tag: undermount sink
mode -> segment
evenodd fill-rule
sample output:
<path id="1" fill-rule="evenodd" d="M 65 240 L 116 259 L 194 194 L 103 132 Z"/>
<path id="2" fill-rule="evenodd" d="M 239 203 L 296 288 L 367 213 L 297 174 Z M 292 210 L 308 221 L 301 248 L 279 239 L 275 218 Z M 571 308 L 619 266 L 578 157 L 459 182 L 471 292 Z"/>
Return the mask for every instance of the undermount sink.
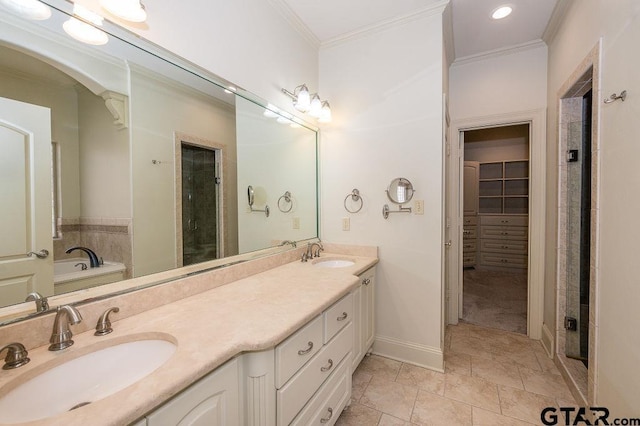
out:
<path id="1" fill-rule="evenodd" d="M 18 423 L 43 419 L 89 404 L 121 390 L 150 374 L 168 360 L 176 352 L 176 345 L 170 341 L 158 339 L 149 339 L 121 343 L 94 351 L 47 369 L 25 382 L 19 384 L 8 391 L 0 390 L 0 423 Z"/>
<path id="2" fill-rule="evenodd" d="M 325 260 L 318 260 L 314 262 L 314 266 L 326 268 L 339 268 L 346 267 L 354 265 L 354 261 L 343 259 L 329 259 Z"/>

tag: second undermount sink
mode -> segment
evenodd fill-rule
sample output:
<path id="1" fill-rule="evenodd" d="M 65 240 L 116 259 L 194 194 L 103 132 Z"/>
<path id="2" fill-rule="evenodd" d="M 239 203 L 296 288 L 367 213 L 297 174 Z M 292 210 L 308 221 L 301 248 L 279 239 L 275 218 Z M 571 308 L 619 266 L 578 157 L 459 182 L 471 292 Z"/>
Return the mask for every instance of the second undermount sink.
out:
<path id="1" fill-rule="evenodd" d="M 330 259 L 322 260 L 324 259 L 319 259 L 313 262 L 314 266 L 326 268 L 339 268 L 346 267 L 354 265 L 355 262 L 347 259 Z"/>
<path id="2" fill-rule="evenodd" d="M 34 377 L 13 387 L 7 392 L 0 388 L 0 423 L 18 423 L 48 418 L 80 407 L 108 396 L 125 388 L 151 373 L 167 361 L 176 352 L 176 345 L 168 340 L 156 339 L 146 339 L 117 344 L 88 353 L 47 369 Z"/>

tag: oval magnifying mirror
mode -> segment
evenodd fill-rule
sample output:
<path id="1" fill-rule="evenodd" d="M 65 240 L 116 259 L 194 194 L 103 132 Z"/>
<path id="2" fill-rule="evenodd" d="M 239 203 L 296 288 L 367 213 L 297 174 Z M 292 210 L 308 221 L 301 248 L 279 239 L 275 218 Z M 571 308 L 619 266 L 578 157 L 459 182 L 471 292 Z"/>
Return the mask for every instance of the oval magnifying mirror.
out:
<path id="1" fill-rule="evenodd" d="M 254 190 L 252 186 L 250 185 L 249 184 L 247 191 L 248 199 L 248 203 L 250 207 L 252 207 L 254 203 Z"/>
<path id="2" fill-rule="evenodd" d="M 414 191 L 413 187 L 411 183 L 408 179 L 404 178 L 397 178 L 392 180 L 387 190 L 387 194 L 389 199 L 393 202 L 397 204 L 403 204 L 408 202 L 412 199 Z"/>

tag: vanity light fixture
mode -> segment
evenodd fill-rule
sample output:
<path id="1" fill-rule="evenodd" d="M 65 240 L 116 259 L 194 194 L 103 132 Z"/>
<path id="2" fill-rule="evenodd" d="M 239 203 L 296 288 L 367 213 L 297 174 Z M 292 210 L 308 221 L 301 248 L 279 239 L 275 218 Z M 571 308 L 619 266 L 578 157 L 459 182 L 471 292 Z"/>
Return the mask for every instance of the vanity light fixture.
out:
<path id="1" fill-rule="evenodd" d="M 74 4 L 73 9 L 74 16 L 62 24 L 64 31 L 73 38 L 82 42 L 93 45 L 105 45 L 108 41 L 108 37 L 106 33 L 92 25 L 101 26 L 103 21 L 103 18 L 79 4 Z"/>
<path id="2" fill-rule="evenodd" d="M 505 5 L 499 7 L 493 11 L 491 17 L 495 20 L 503 19 L 504 18 L 511 14 L 513 10 L 512 7 Z"/>
<path id="3" fill-rule="evenodd" d="M 100 0 L 100 6 L 113 15 L 125 20 L 132 22 L 144 22 L 147 18 L 147 14 L 144 6 L 140 0 Z"/>
<path id="4" fill-rule="evenodd" d="M 322 101 L 317 93 L 311 94 L 310 93 L 305 83 L 296 87 L 292 93 L 282 87 L 282 92 L 291 98 L 293 102 L 293 106 L 299 111 L 307 113 L 313 117 L 318 118 L 320 122 L 331 122 L 331 112 L 329 104 L 327 101 Z"/>
<path id="5" fill-rule="evenodd" d="M 34 20 L 45 20 L 50 18 L 52 14 L 50 7 L 37 0 L 0 0 L 0 4 L 13 13 L 24 18 Z"/>

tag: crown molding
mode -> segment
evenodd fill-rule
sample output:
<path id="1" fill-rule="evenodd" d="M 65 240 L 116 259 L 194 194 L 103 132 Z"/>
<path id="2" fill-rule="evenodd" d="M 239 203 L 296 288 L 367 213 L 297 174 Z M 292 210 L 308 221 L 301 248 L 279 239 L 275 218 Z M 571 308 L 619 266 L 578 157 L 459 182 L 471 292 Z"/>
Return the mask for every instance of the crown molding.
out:
<path id="1" fill-rule="evenodd" d="M 542 47 L 546 47 L 546 43 L 543 40 L 539 39 L 520 44 L 498 49 L 488 51 L 455 59 L 455 60 L 451 66 L 458 66 L 494 58 L 513 54 L 524 51 L 536 49 Z"/>
<path id="2" fill-rule="evenodd" d="M 415 11 L 388 19 L 369 25 L 360 28 L 340 35 L 322 42 L 320 44 L 321 49 L 335 46 L 349 41 L 367 36 L 414 20 L 433 15 L 441 14 L 449 4 L 450 0 L 439 0 L 431 5 Z"/>
<path id="3" fill-rule="evenodd" d="M 574 4 L 574 0 L 559 0 L 556 4 L 552 12 L 551 17 L 542 35 L 542 40 L 546 42 L 548 46 L 555 38 L 561 25 L 565 18 L 570 7 Z"/>
<path id="4" fill-rule="evenodd" d="M 268 0 L 269 4 L 288 22 L 290 26 L 304 38 L 313 48 L 318 49 L 320 48 L 321 43 L 319 39 L 291 8 L 285 0 Z"/>

